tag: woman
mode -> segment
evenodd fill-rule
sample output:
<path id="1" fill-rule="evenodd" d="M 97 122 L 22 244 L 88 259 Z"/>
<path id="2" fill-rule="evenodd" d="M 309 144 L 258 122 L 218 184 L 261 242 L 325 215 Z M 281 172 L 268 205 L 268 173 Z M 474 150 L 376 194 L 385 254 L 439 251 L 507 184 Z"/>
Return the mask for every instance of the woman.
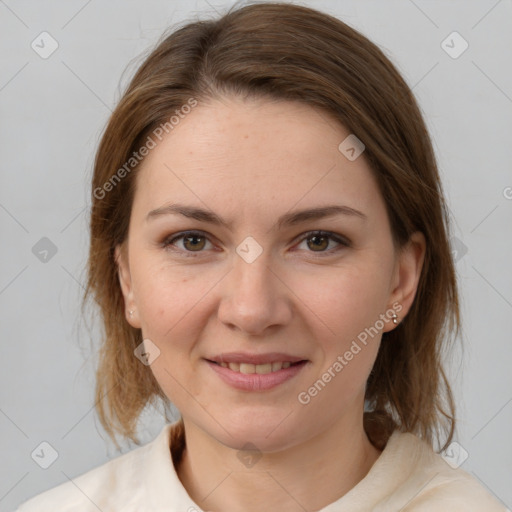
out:
<path id="1" fill-rule="evenodd" d="M 218 20 L 190 23 L 164 39 L 142 64 L 111 117 L 98 149 L 93 177 L 88 296 L 95 299 L 101 310 L 105 332 L 97 375 L 97 404 L 100 421 L 116 443 L 116 433 L 135 441 L 136 421 L 146 405 L 159 398 L 179 408 L 181 420 L 166 426 L 154 441 L 22 504 L 20 511 L 90 510 L 245 511 L 259 510 L 314 511 L 501 511 L 505 508 L 459 466 L 464 453 L 452 441 L 455 425 L 454 401 L 442 367 L 441 352 L 459 328 L 457 285 L 448 239 L 447 214 L 431 143 L 413 95 L 393 65 L 373 43 L 340 21 L 306 7 L 264 2 L 233 10 Z"/>

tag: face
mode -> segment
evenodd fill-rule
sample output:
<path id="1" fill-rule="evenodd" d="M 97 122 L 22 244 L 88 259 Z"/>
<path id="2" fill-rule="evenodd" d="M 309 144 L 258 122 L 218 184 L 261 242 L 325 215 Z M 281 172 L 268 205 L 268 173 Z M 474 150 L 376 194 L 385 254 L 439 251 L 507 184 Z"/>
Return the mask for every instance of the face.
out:
<path id="1" fill-rule="evenodd" d="M 365 384 L 377 355 L 382 333 L 393 328 L 392 312 L 403 318 L 412 302 L 422 262 L 421 237 L 399 252 L 394 247 L 384 201 L 363 154 L 351 161 L 337 147 L 350 133 L 328 116 L 304 104 L 292 102 L 247 101 L 231 98 L 198 105 L 149 153 L 138 172 L 127 242 L 116 249 L 126 309 L 135 311 L 127 320 L 142 331 L 148 353 L 159 354 L 149 367 L 169 399 L 175 404 L 186 421 L 225 445 L 238 449 L 250 441 L 262 450 L 273 451 L 303 443 L 338 425 L 360 425 L 363 408 Z"/>

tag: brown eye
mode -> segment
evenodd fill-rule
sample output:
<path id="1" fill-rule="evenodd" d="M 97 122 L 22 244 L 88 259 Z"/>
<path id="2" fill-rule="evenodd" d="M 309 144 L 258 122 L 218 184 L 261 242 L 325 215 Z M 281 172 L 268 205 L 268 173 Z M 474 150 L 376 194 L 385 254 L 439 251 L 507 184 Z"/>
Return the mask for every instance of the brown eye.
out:
<path id="1" fill-rule="evenodd" d="M 173 235 L 164 240 L 161 244 L 164 249 L 171 250 L 179 255 L 188 256 L 194 256 L 193 252 L 199 254 L 208 251 L 206 244 L 211 244 L 210 249 L 214 248 L 208 237 L 201 232 L 188 231 Z M 308 252 L 321 253 L 327 255 L 335 253 L 337 251 L 351 246 L 350 241 L 344 237 L 339 236 L 332 232 L 315 231 L 306 233 L 301 240 L 301 245 L 306 241 Z M 331 242 L 334 242 L 335 246 L 329 249 Z"/>
<path id="2" fill-rule="evenodd" d="M 308 237 L 308 247 L 314 250 L 318 249 L 321 251 L 325 250 L 328 247 L 329 243 L 329 237 L 328 237 L 321 235 L 315 235 Z M 311 243 L 309 242 L 312 241 Z"/>
<path id="3" fill-rule="evenodd" d="M 203 249 L 205 244 L 205 238 L 201 236 L 197 235 L 190 235 L 183 238 L 183 246 L 188 250 L 195 251 L 199 251 Z"/>
<path id="4" fill-rule="evenodd" d="M 186 253 L 183 255 L 193 255 L 189 253 L 200 253 L 207 249 L 206 245 L 207 243 L 211 244 L 208 238 L 202 232 L 183 232 L 175 236 L 172 236 L 163 241 L 162 246 L 164 249 L 175 250 L 182 253 Z"/>
<path id="5" fill-rule="evenodd" d="M 337 251 L 351 246 L 350 241 L 344 237 L 338 235 L 334 233 L 321 231 L 314 231 L 305 234 L 301 240 L 301 244 L 305 242 L 307 247 L 307 252 L 324 253 L 327 255 L 332 254 Z M 334 247 L 328 248 L 332 241 L 334 243 Z"/>

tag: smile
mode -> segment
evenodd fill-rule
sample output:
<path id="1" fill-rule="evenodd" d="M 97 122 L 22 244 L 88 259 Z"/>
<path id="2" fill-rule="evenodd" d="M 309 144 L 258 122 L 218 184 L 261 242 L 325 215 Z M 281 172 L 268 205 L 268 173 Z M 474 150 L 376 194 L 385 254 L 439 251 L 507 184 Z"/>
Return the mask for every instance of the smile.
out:
<path id="1" fill-rule="evenodd" d="M 227 357 L 220 357 L 215 360 L 207 359 L 205 360 L 208 365 L 222 381 L 231 387 L 243 391 L 264 391 L 276 388 L 295 376 L 305 367 L 309 361 L 289 356 L 283 355 L 280 357 L 265 355 L 267 356 L 248 356 L 240 355 L 234 356 L 231 354 Z"/>
<path id="2" fill-rule="evenodd" d="M 280 362 L 275 362 L 263 364 L 239 363 L 231 363 L 221 362 L 220 365 L 225 368 L 228 368 L 233 371 L 245 374 L 267 374 L 288 368 L 293 364 L 298 364 L 296 363 L 286 362 L 278 361 Z"/>

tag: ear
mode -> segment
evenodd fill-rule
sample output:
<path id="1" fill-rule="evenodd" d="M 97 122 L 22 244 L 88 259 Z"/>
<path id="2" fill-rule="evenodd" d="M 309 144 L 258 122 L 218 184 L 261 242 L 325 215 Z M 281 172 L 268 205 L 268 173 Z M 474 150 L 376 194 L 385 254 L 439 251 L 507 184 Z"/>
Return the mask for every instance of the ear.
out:
<path id="1" fill-rule="evenodd" d="M 419 232 L 415 232 L 411 236 L 409 240 L 405 246 L 401 248 L 397 258 L 392 285 L 392 291 L 389 298 L 389 303 L 391 307 L 397 313 L 399 323 L 407 315 L 413 303 L 416 293 L 424 261 L 426 249 L 426 242 L 423 233 Z M 383 331 L 386 332 L 392 330 L 396 325 L 389 321 Z"/>
<path id="2" fill-rule="evenodd" d="M 141 326 L 139 321 L 138 310 L 135 302 L 131 277 L 128 260 L 127 249 L 125 245 L 117 245 L 115 249 L 115 260 L 118 270 L 118 274 L 121 290 L 124 298 L 125 310 L 125 316 L 128 323 L 135 328 L 140 328 Z M 133 315 L 128 314 L 131 310 Z"/>

